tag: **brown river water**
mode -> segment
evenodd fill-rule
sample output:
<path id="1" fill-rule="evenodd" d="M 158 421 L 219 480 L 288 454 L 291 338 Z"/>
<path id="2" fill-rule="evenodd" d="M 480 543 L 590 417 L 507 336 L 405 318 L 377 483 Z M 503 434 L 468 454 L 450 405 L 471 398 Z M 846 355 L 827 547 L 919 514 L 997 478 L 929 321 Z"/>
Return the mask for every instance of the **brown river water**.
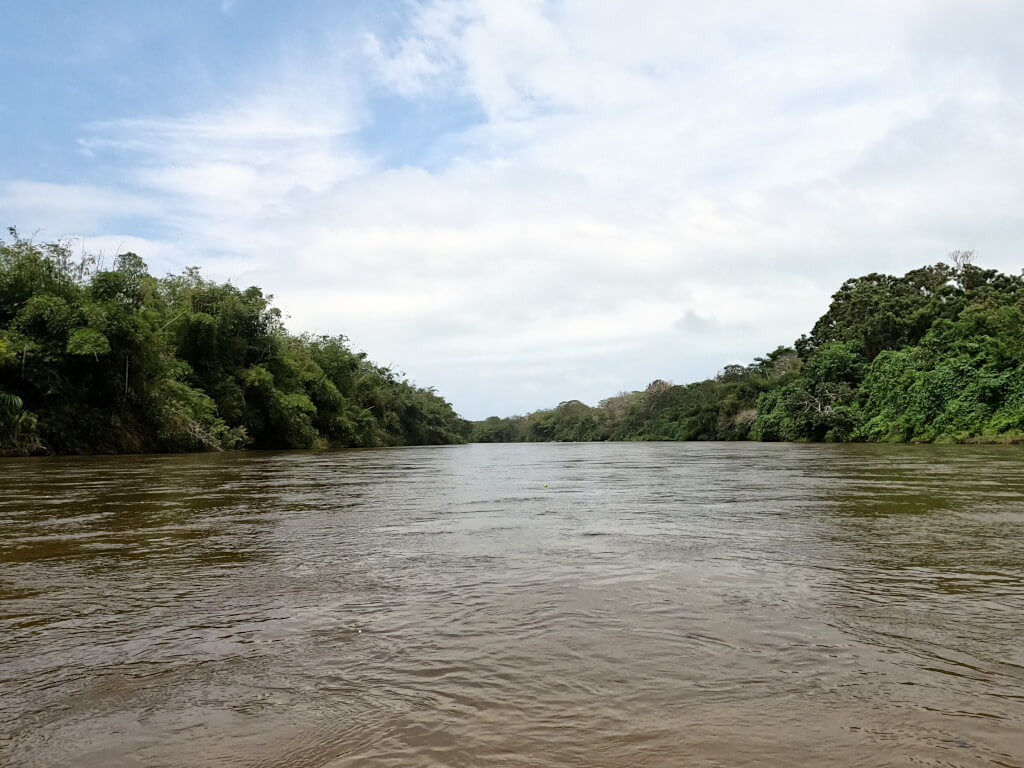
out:
<path id="1" fill-rule="evenodd" d="M 280 766 L 285 768 L 370 766 L 1024 766 L 1024 448 L 635 443 L 491 445 L 358 451 L 0 460 L 0 766 Z"/>

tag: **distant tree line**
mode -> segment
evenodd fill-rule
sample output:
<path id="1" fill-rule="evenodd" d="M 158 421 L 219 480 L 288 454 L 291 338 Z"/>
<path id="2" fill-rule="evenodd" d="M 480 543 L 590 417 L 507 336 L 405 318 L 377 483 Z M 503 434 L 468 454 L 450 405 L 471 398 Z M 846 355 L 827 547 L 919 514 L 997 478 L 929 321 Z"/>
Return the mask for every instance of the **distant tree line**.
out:
<path id="1" fill-rule="evenodd" d="M 902 277 L 872 274 L 846 281 L 810 333 L 745 365 L 728 365 L 715 378 L 682 386 L 657 379 L 643 391 L 623 392 L 592 407 L 576 400 L 526 415 L 466 422 L 432 389 L 419 387 L 352 350 L 343 336 L 293 335 L 285 330 L 280 313 L 261 290 L 206 281 L 195 268 L 162 278 L 152 277 L 138 255 L 122 253 L 106 268 L 90 256 L 74 257 L 67 243 L 36 244 L 11 230 L 11 239 L 0 240 L 0 455 L 405 445 L 480 442 L 640 440 L 929 441 L 1024 442 L 1024 279 L 975 266 L 971 252 L 953 252 L 948 263 L 913 270 Z"/>
<path id="2" fill-rule="evenodd" d="M 243 289 L 205 280 L 195 268 L 163 278 L 151 276 L 142 260 L 133 253 L 120 254 L 107 269 L 91 257 L 74 258 L 67 243 L 36 244 L 11 230 L 11 238 L 0 240 L 0 454 L 190 451 L 459 443 L 470 438 L 471 427 L 434 390 L 417 387 L 392 370 L 369 362 L 365 353 L 352 351 L 344 337 L 288 334 L 271 299 L 255 286 Z"/>
<path id="3" fill-rule="evenodd" d="M 974 266 L 972 252 L 951 252 L 949 262 L 914 270 L 901 277 L 873 273 L 846 281 L 833 298 L 827 313 L 791 347 L 782 346 L 747 365 L 728 365 L 716 378 L 681 386 L 658 380 L 644 390 L 620 393 L 591 407 L 575 399 L 525 416 L 492 417 L 474 424 L 474 442 L 642 440 L 878 441 L 895 442 L 1024 442 L 1024 279 Z"/>

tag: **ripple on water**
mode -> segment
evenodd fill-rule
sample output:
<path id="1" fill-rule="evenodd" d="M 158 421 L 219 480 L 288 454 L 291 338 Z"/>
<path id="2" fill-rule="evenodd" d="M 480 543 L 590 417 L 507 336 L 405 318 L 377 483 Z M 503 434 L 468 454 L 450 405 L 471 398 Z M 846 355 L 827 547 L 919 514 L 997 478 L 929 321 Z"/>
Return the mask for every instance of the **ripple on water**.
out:
<path id="1" fill-rule="evenodd" d="M 469 446 L 341 452 L 78 458 L 0 462 L 0 762 L 16 766 L 493 766 L 863 765 L 1024 766 L 1024 458 L 1016 448 L 659 444 Z"/>

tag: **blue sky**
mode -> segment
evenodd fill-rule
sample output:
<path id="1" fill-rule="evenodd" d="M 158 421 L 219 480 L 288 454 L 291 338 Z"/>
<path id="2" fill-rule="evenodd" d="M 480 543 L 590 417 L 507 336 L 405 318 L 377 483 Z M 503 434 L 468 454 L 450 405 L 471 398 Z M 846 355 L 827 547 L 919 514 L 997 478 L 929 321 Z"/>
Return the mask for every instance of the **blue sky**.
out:
<path id="1" fill-rule="evenodd" d="M 791 340 L 809 328 L 843 278 L 871 271 L 899 272 L 941 259 L 952 248 L 974 248 L 981 264 L 1018 272 L 1024 223 L 1024 55 L 1014 35 L 1024 27 L 1024 4 L 1005 1 L 894 0 L 850 6 L 799 1 L 752 3 L 476 0 L 277 3 L 240 0 L 177 3 L 1 1 L 6 34 L 0 53 L 0 223 L 46 238 L 78 237 L 81 247 L 106 254 L 133 248 L 159 273 L 197 264 L 212 278 L 258 284 L 276 296 L 293 329 L 346 334 L 381 363 L 394 363 L 421 384 L 434 385 L 468 417 L 523 412 L 575 397 L 591 402 L 659 378 L 693 381 Z"/>

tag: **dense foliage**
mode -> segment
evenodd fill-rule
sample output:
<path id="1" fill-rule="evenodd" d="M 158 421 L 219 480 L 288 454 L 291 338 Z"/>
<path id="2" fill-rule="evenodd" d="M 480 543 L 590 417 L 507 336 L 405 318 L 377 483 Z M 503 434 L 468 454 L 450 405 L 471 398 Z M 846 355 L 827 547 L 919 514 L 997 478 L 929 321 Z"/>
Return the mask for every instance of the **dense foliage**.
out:
<path id="1" fill-rule="evenodd" d="M 475 441 L 709 440 L 1018 442 L 1024 440 L 1024 279 L 973 266 L 970 252 L 953 252 L 950 266 L 942 263 L 910 272 L 902 277 L 873 274 L 847 281 L 833 297 L 829 311 L 792 347 L 781 347 L 747 366 L 729 365 L 714 379 L 682 386 L 656 380 L 643 391 L 623 393 L 590 407 L 576 400 L 524 416 L 492 418 L 474 424 Z"/>
<path id="2" fill-rule="evenodd" d="M 195 268 L 167 278 L 152 277 L 138 255 L 120 254 L 110 268 L 101 268 L 93 258 L 74 259 L 66 244 L 36 245 L 11 231 L 11 241 L 0 240 L 0 454 L 219 450 L 234 448 L 296 448 L 465 442 L 470 428 L 434 390 L 419 388 L 349 348 L 344 337 L 290 336 L 270 298 L 257 287 L 243 289 L 204 280 Z"/>

